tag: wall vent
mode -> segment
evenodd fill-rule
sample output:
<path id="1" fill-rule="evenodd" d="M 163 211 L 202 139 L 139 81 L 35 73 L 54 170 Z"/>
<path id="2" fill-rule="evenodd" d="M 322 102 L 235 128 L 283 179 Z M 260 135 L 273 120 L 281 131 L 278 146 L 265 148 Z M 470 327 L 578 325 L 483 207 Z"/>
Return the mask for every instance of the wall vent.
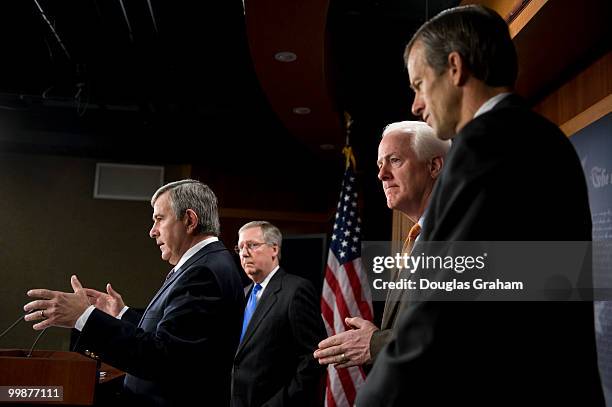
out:
<path id="1" fill-rule="evenodd" d="M 94 191 L 94 198 L 99 199 L 129 200 L 136 201 L 149 201 L 156 190 L 163 185 L 164 179 L 164 166 L 154 166 L 134 165 L 107 163 L 96 163 L 96 169 Z"/>

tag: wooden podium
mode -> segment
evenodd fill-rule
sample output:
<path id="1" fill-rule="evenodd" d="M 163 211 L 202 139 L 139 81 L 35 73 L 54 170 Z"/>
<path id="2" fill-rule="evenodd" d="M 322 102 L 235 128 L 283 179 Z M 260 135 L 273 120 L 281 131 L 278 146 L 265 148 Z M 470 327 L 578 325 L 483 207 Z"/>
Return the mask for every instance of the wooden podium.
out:
<path id="1" fill-rule="evenodd" d="M 9 349 L 0 351 L 0 386 L 22 387 L 63 386 L 63 401 L 58 401 L 53 399 L 30 401 L 22 401 L 34 404 L 78 405 L 92 405 L 94 401 L 94 392 L 96 384 L 97 364 L 95 360 L 73 352 L 40 350 L 34 351 L 31 357 L 27 357 L 28 350 Z M 7 402 L 14 403 L 21 400 L 16 398 Z"/>

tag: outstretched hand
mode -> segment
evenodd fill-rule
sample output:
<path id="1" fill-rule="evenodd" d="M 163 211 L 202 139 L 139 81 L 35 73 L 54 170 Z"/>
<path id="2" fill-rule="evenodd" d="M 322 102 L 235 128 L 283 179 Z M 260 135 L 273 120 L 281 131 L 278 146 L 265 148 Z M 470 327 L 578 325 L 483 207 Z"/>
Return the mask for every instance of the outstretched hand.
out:
<path id="1" fill-rule="evenodd" d="M 370 346 L 370 342 L 372 335 L 378 328 L 371 322 L 358 317 L 345 318 L 345 323 L 350 329 L 330 337 L 320 342 L 317 349 L 313 354 L 320 364 L 334 364 L 336 368 L 344 368 L 353 366 L 362 365 L 371 361 Z"/>
<path id="2" fill-rule="evenodd" d="M 24 318 L 27 321 L 42 321 L 33 325 L 33 329 L 40 330 L 53 326 L 69 328 L 73 328 L 77 320 L 90 305 L 85 290 L 77 278 L 74 274 L 71 278 L 71 285 L 73 289 L 73 293 L 49 290 L 45 289 L 32 289 L 27 292 L 27 296 L 39 299 L 30 302 L 24 306 L 24 311 L 29 312 Z"/>
<path id="3" fill-rule="evenodd" d="M 98 309 L 114 317 L 118 315 L 125 305 L 121 295 L 113 289 L 109 282 L 106 286 L 107 294 L 93 289 L 87 288 L 84 289 L 90 304 L 94 306 Z"/>

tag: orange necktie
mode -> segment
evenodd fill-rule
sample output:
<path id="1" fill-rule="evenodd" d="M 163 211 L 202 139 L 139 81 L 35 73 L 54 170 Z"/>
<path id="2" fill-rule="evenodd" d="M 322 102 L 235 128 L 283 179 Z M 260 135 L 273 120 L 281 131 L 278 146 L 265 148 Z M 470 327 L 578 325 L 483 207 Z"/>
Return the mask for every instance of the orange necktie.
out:
<path id="1" fill-rule="evenodd" d="M 417 238 L 421 231 L 421 227 L 419 223 L 415 223 L 410 230 L 408 234 L 408 241 L 411 242 L 415 242 L 413 241 Z"/>
<path id="2" fill-rule="evenodd" d="M 417 223 L 415 223 L 409 231 L 404 243 L 402 250 L 402 253 L 409 254 L 411 253 L 414 242 L 420 233 L 421 229 L 421 226 Z"/>

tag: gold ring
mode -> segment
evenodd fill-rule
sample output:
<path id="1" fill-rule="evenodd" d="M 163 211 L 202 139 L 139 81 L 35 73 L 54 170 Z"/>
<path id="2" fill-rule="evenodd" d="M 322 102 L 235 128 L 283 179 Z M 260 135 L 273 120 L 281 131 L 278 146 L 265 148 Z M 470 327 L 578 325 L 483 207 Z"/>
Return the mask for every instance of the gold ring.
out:
<path id="1" fill-rule="evenodd" d="M 342 363 L 346 362 L 346 358 L 345 353 L 342 353 L 341 356 L 341 363 Z"/>
<path id="2" fill-rule="evenodd" d="M 45 318 L 44 311 L 45 310 L 41 310 L 41 317 L 44 318 Z"/>

